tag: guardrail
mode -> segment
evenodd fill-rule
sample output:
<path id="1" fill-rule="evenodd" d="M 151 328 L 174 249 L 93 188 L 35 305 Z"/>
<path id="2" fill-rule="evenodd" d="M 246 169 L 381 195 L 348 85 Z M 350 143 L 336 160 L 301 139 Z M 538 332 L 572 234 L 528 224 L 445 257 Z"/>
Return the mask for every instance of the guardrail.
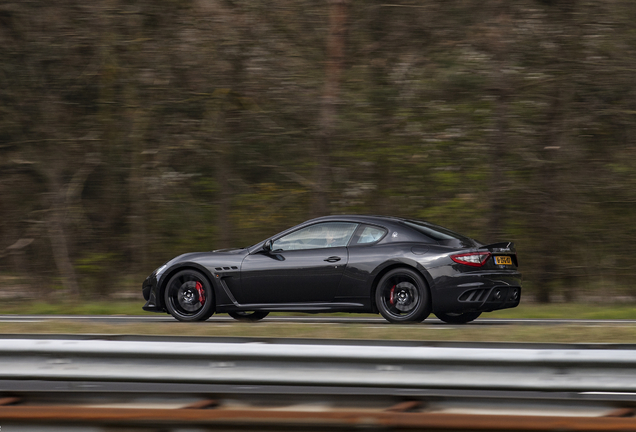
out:
<path id="1" fill-rule="evenodd" d="M 3 339 L 0 345 L 0 428 L 59 432 L 70 427 L 77 431 L 111 430 L 115 427 L 144 430 L 152 427 L 174 432 L 190 428 L 218 431 L 244 429 L 320 432 L 357 429 L 506 432 L 525 431 L 636 431 L 635 395 L 630 395 L 636 386 L 636 349 L 465 348 L 441 347 L 239 343 L 215 343 L 31 339 Z M 567 392 L 619 392 L 628 399 L 590 399 Z M 222 389 L 232 387 L 249 395 L 236 406 Z M 388 396 L 373 400 L 350 399 L 349 395 L 370 394 Z M 271 387 L 275 397 L 269 397 L 267 391 L 255 398 L 252 391 Z M 26 383 L 21 391 L 6 390 L 15 383 Z M 452 400 L 451 394 L 462 395 L 463 405 Z M 535 398 L 537 394 L 558 395 L 544 400 Z M 483 408 L 484 395 L 492 400 Z M 482 412 L 473 412 L 481 404 Z"/>
<path id="2" fill-rule="evenodd" d="M 636 350 L 576 349 L 504 349 L 312 345 L 151 342 L 6 339 L 0 347 L 0 380 L 41 380 L 224 384 L 351 387 L 503 390 L 601 392 L 636 392 Z"/>

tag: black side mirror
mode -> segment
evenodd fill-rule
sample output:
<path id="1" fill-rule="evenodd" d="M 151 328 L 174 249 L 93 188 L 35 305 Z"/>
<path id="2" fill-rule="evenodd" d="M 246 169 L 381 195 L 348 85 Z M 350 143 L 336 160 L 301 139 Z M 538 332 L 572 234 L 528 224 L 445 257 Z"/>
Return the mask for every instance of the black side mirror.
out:
<path id="1" fill-rule="evenodd" d="M 263 250 L 267 252 L 271 252 L 273 248 L 273 240 L 270 239 L 266 241 L 263 246 Z"/>

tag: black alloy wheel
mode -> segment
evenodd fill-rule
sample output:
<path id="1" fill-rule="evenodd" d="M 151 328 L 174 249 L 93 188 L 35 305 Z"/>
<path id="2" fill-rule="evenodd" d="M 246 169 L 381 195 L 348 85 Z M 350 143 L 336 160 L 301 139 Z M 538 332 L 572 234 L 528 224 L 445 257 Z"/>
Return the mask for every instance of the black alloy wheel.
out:
<path id="1" fill-rule="evenodd" d="M 211 286 L 206 277 L 198 271 L 187 269 L 176 273 L 169 281 L 165 290 L 165 304 L 168 311 L 176 320 L 189 322 L 206 320 L 214 313 L 214 301 Z"/>
<path id="2" fill-rule="evenodd" d="M 237 320 L 242 321 L 250 321 L 252 322 L 261 320 L 267 316 L 270 312 L 262 311 L 235 311 L 233 312 L 228 312 L 228 315 Z"/>
<path id="3" fill-rule="evenodd" d="M 443 313 L 439 312 L 435 314 L 438 318 L 444 322 L 451 324 L 465 324 L 469 322 L 473 321 L 478 318 L 481 314 L 481 312 L 448 313 Z"/>
<path id="4" fill-rule="evenodd" d="M 390 271 L 382 277 L 378 284 L 375 295 L 376 304 L 381 315 L 388 321 L 392 323 L 415 323 L 420 322 L 427 318 L 431 311 L 430 298 L 428 289 L 426 284 L 422 277 L 416 272 L 407 268 L 398 268 Z"/>

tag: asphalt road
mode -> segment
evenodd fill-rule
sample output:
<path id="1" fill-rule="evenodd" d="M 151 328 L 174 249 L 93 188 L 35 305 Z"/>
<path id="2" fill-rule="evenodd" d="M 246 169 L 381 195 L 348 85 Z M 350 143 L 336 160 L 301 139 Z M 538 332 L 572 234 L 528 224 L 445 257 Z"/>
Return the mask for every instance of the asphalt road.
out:
<path id="1" fill-rule="evenodd" d="M 101 323 L 105 322 L 122 323 L 136 323 L 177 322 L 172 316 L 160 314 L 152 314 L 140 316 L 106 315 L 0 315 L 0 322 L 42 322 L 63 320 L 68 321 Z M 472 326 L 499 326 L 520 324 L 527 325 L 545 325 L 549 326 L 560 325 L 595 325 L 618 324 L 636 324 L 636 320 L 573 319 L 498 319 L 480 318 L 467 325 Z M 392 325 L 381 317 L 355 316 L 345 316 L 313 315 L 309 314 L 297 316 L 268 316 L 263 322 L 323 324 L 343 324 Z M 236 321 L 224 313 L 210 317 L 209 322 L 234 322 Z M 420 325 L 435 325 L 452 326 L 437 319 L 432 315 Z M 452 327 L 465 327 L 465 325 Z"/>

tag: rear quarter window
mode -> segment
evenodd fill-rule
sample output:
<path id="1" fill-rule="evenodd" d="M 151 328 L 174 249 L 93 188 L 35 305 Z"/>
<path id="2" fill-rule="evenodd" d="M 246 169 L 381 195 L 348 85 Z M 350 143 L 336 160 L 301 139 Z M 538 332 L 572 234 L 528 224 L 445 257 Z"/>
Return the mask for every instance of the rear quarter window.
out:
<path id="1" fill-rule="evenodd" d="M 365 226 L 362 231 L 360 235 L 356 244 L 366 244 L 373 243 L 378 241 L 385 235 L 387 231 L 382 228 L 370 226 Z"/>

